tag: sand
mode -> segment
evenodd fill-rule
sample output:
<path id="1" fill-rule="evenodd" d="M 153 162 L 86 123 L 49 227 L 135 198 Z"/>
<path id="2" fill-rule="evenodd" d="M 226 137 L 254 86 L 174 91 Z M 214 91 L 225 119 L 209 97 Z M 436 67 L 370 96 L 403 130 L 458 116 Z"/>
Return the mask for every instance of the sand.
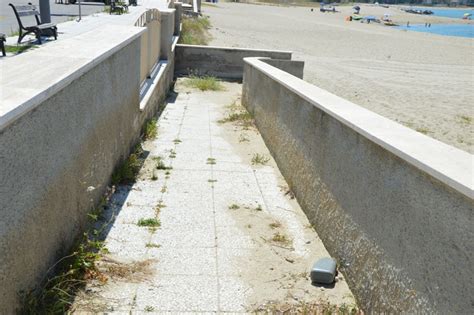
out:
<path id="1" fill-rule="evenodd" d="M 211 17 L 213 39 L 209 45 L 290 50 L 294 52 L 294 59 L 305 61 L 305 80 L 377 113 L 436 139 L 474 154 L 474 39 L 398 30 L 375 23 L 346 22 L 345 18 L 353 10 L 349 7 L 338 7 L 339 13 L 320 13 L 316 4 L 312 13 L 309 7 L 289 7 L 232 3 L 220 3 L 215 6 L 203 6 L 204 14 Z M 361 14 L 380 17 L 389 12 L 395 22 L 405 23 L 409 20 L 411 24 L 442 21 L 446 23 L 470 23 L 460 20 L 416 15 L 405 13 L 394 7 L 389 9 L 362 4 Z"/>

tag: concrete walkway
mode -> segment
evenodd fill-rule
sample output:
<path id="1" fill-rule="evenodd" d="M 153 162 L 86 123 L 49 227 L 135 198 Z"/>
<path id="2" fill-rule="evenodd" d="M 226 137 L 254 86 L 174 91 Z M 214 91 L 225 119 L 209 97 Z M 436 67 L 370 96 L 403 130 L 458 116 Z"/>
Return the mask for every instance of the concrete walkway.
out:
<path id="1" fill-rule="evenodd" d="M 259 310 L 287 309 L 303 303 L 327 302 L 334 305 L 354 304 L 354 299 L 341 274 L 333 288 L 314 287 L 310 284 L 308 271 L 315 260 L 328 254 L 319 238 L 292 195 L 258 132 L 248 117 L 240 106 L 241 84 L 225 83 L 225 91 L 213 92 L 202 92 L 185 87 L 182 80 L 177 81 L 177 100 L 169 102 L 160 118 L 157 138 L 146 142 L 144 148 L 148 155 L 137 182 L 132 186 L 120 186 L 112 197 L 106 211 L 106 217 L 112 218 L 105 240 L 109 252 L 100 263 L 100 268 L 108 280 L 104 282 L 94 280 L 77 296 L 74 308 L 78 313 L 102 311 L 135 312 L 248 312 Z M 162 225 L 156 228 L 139 226 L 142 219 L 158 219 Z"/>
<path id="2" fill-rule="evenodd" d="M 57 25 L 58 29 L 58 40 L 74 37 L 87 32 L 95 30 L 98 32 L 102 31 L 105 25 L 120 25 L 133 26 L 140 16 L 150 8 L 162 10 L 168 9 L 168 4 L 167 0 L 138 0 L 138 6 L 130 6 L 128 12 L 120 15 L 103 12 L 94 13 L 90 12 L 90 15 L 84 16 L 81 21 L 77 21 L 77 19 L 68 20 Z M 16 45 L 18 36 L 12 36 L 7 38 L 7 45 Z M 28 36 L 21 43 L 26 43 L 29 39 L 32 43 L 36 42 L 35 36 Z M 45 38 L 43 45 L 52 42 L 56 41 L 52 38 Z M 85 42 L 84 45 L 90 45 L 91 43 Z"/>

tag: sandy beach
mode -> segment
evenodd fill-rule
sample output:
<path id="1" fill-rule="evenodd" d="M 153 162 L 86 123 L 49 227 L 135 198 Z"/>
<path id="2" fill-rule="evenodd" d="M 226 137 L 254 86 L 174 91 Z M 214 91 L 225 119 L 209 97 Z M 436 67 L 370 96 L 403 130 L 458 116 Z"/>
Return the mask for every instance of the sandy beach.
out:
<path id="1" fill-rule="evenodd" d="M 474 39 L 398 30 L 376 23 L 347 22 L 344 18 L 352 13 L 350 6 L 337 7 L 338 13 L 320 13 L 318 4 L 314 4 L 314 13 L 307 7 L 292 7 L 228 3 L 203 6 L 203 13 L 211 18 L 213 39 L 209 45 L 290 50 L 294 52 L 294 59 L 305 61 L 305 80 L 377 113 L 436 139 L 474 154 Z M 426 23 L 474 23 L 455 19 L 410 14 L 403 12 L 396 7 L 384 8 L 362 4 L 361 15 L 373 15 L 379 18 L 389 12 L 394 22 L 415 24 Z"/>

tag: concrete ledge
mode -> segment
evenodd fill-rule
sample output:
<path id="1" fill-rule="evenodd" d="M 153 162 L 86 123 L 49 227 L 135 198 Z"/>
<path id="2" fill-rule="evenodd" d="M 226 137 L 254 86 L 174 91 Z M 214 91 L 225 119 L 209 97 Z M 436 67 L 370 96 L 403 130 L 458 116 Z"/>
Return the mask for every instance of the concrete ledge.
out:
<path id="1" fill-rule="evenodd" d="M 303 79 L 304 67 L 304 61 L 285 60 L 275 59 L 264 58 L 260 58 L 260 60 L 274 67 L 291 74 L 295 76 L 300 79 Z"/>
<path id="2" fill-rule="evenodd" d="M 29 52 L 0 62 L 2 94 L 0 96 L 0 132 L 18 118 L 30 111 L 47 99 L 98 64 L 127 45 L 142 34 L 146 30 L 143 28 L 113 25 L 106 25 L 98 32 L 94 30 L 69 39 L 54 42 Z"/>
<path id="3" fill-rule="evenodd" d="M 254 116 L 259 130 L 301 205 L 331 254 L 336 258 L 361 306 L 369 313 L 469 313 L 472 308 L 474 285 L 471 279 L 474 262 L 473 181 L 473 156 L 467 153 L 425 136 L 299 79 L 256 58 L 246 58 L 245 63 L 242 102 Z"/>
<path id="4" fill-rule="evenodd" d="M 242 80 L 243 69 L 244 63 L 243 58 L 250 57 L 266 57 L 274 59 L 291 60 L 292 52 L 286 51 L 278 51 L 251 49 L 223 47 L 188 45 L 178 44 L 176 47 L 176 60 L 175 73 L 177 76 L 190 74 L 215 76 L 221 78 L 235 80 Z"/>

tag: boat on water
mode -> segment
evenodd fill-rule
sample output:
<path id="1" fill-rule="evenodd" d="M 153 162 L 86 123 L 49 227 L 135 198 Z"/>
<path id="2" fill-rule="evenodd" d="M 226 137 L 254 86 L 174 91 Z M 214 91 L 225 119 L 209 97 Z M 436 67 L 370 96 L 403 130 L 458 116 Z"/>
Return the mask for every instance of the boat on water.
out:
<path id="1" fill-rule="evenodd" d="M 434 12 L 430 10 L 426 9 L 427 10 L 417 9 L 411 7 L 409 8 L 401 8 L 402 11 L 413 14 L 424 15 L 432 15 Z"/>

